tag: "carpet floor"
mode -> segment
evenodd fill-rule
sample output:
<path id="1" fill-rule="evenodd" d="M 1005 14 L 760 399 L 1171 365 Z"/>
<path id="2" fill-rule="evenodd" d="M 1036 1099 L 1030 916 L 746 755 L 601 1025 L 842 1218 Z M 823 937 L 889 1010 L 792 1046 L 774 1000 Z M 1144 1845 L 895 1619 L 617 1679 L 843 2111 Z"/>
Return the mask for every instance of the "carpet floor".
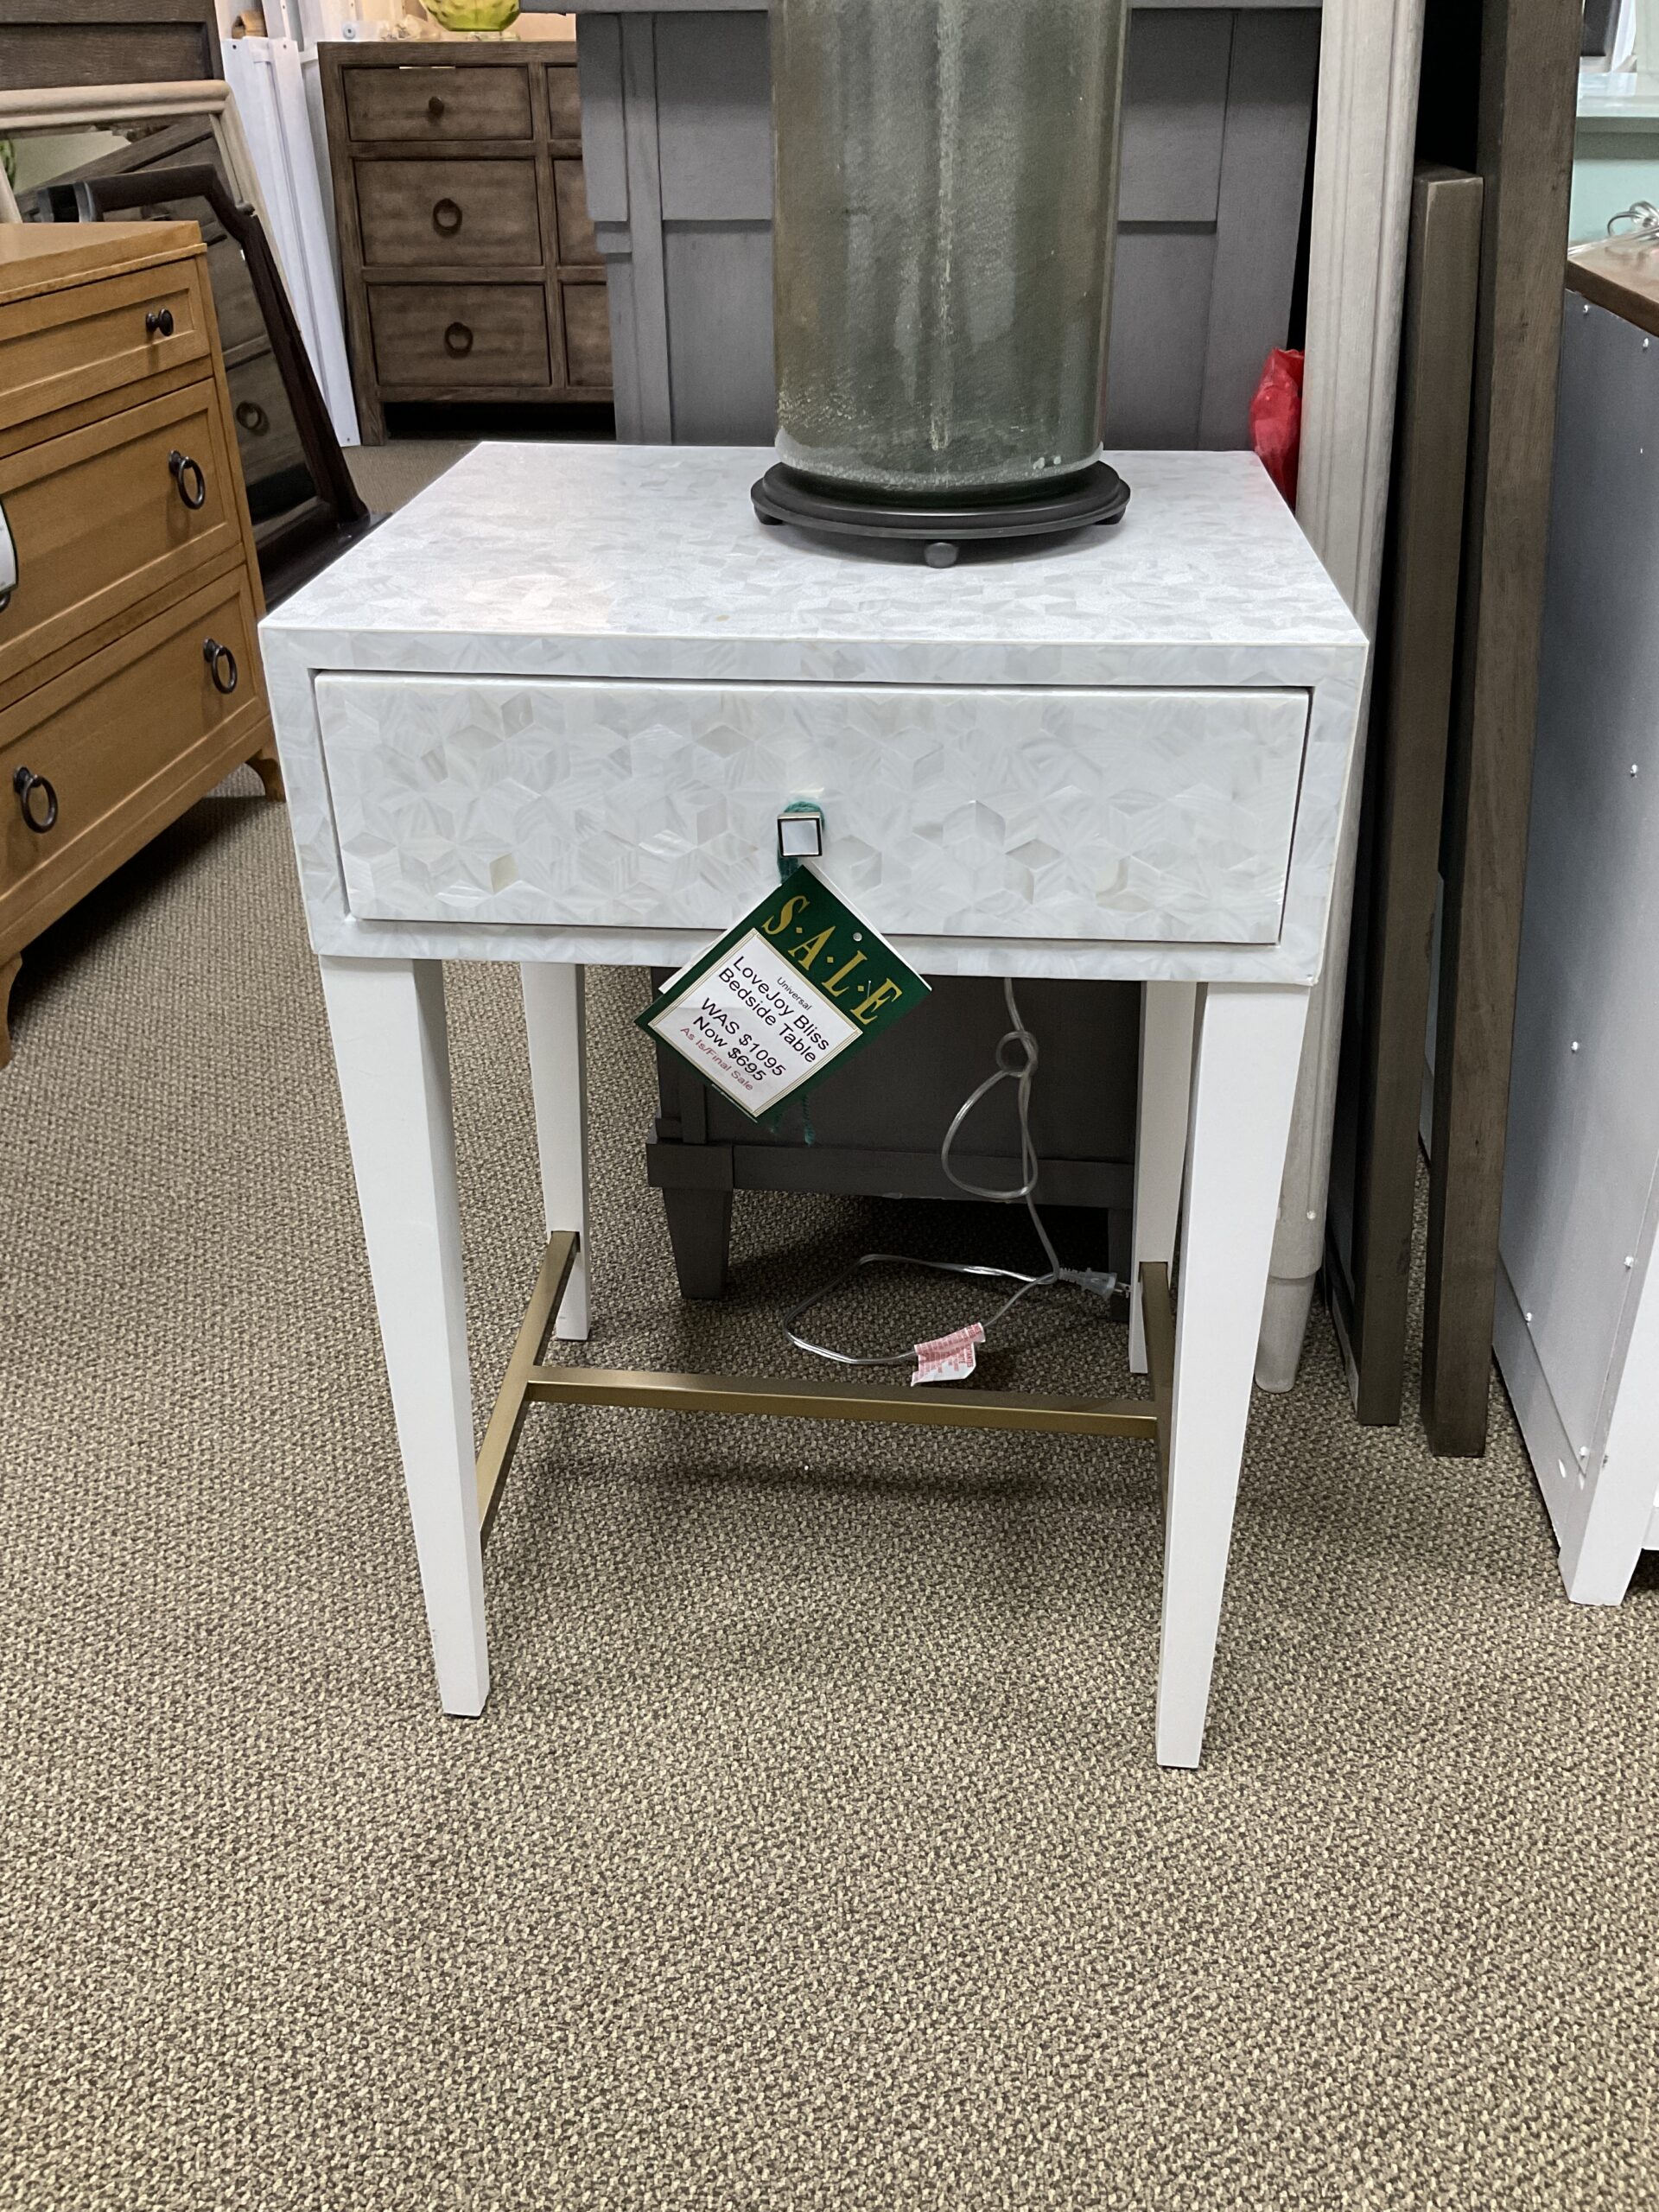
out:
<path id="1" fill-rule="evenodd" d="M 1659 1574 L 1614 1611 L 1566 1604 L 1544 1516 L 1501 1397 L 1484 1463 L 1435 1463 L 1419 1431 L 1359 1432 L 1322 1318 L 1294 1395 L 1255 1402 L 1204 1769 L 1161 1774 L 1151 1758 L 1160 1546 L 1155 1477 L 1144 1446 L 612 1414 L 534 1413 L 486 1562 L 496 1689 L 481 1722 L 438 1714 L 337 1096 L 282 812 L 238 774 L 34 949 L 15 995 L 16 1063 L 0 1079 L 0 2202 L 24 2212 L 883 2211 L 887 2209 L 1655 2207 Z M 776 1308 L 839 1254 L 924 1232 L 908 1212 L 848 1201 L 739 1199 L 736 1285 L 721 1309 L 682 1309 L 640 1156 L 650 1092 L 637 975 L 592 979 L 597 1327 L 591 1356 L 608 1364 L 776 1362 Z M 471 1323 L 483 1413 L 539 1255 L 531 1125 L 514 976 L 451 971 Z M 1111 1378 L 1122 1343 L 1056 1305 L 1024 1322 L 1028 1376 Z"/>

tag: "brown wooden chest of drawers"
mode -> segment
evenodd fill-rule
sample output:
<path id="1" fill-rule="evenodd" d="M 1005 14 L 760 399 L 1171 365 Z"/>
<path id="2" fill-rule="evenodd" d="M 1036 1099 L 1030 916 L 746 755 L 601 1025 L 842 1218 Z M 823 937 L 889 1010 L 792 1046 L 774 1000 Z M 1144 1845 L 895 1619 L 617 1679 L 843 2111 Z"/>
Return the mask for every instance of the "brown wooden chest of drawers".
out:
<path id="1" fill-rule="evenodd" d="M 0 226 L 0 1066 L 10 1058 L 5 1007 L 25 944 L 239 762 L 251 760 L 274 796 L 280 792 L 255 626 L 264 607 L 202 243 L 194 224 L 149 223 Z"/>
<path id="2" fill-rule="evenodd" d="M 320 52 L 359 420 L 365 442 L 385 437 L 385 404 L 402 401 L 609 401 L 613 394 L 604 270 L 585 202 L 575 47 L 568 42 L 527 41 L 522 43 L 442 45 L 412 53 L 409 43 L 325 44 Z"/>
<path id="3" fill-rule="evenodd" d="M 248 486 L 269 486 L 288 468 L 304 469 L 303 454 L 254 287 L 236 240 L 226 233 L 204 200 L 172 208 L 157 205 L 146 211 L 149 220 L 168 218 L 197 222 L 207 249 L 208 272 L 245 481 Z M 212 121 L 200 115 L 160 127 L 109 153 L 64 170 L 48 185 L 18 194 L 18 204 L 25 221 L 49 220 L 52 191 L 75 182 L 200 164 L 222 168 Z"/>

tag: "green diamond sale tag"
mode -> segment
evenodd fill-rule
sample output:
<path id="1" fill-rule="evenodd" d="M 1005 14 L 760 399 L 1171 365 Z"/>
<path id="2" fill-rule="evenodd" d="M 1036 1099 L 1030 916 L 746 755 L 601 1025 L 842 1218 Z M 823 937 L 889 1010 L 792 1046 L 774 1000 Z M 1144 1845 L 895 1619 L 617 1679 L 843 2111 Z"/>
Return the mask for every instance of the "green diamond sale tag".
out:
<path id="1" fill-rule="evenodd" d="M 765 1121 L 929 995 L 930 986 L 810 868 L 802 864 L 709 950 L 677 974 L 637 1020 L 753 1120 Z"/>

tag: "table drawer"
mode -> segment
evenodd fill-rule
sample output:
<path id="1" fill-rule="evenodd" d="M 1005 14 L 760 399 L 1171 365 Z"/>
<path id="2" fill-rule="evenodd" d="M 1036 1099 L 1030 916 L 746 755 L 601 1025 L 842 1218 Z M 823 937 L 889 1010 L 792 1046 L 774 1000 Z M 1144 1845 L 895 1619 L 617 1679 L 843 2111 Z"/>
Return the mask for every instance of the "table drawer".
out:
<path id="1" fill-rule="evenodd" d="M 399 141 L 442 143 L 482 139 L 529 139 L 532 134 L 528 68 L 510 66 L 475 67 L 419 63 L 408 65 L 354 67 L 342 73 L 346 113 L 350 137 L 359 142 Z"/>
<path id="2" fill-rule="evenodd" d="M 240 569 L 231 571 L 35 692 L 0 718 L 0 940 L 12 935 L 32 908 L 50 905 L 54 911 L 107 870 L 111 847 L 133 849 L 151 816 L 164 818 L 167 799 L 221 756 L 225 766 L 256 750 L 266 714 L 251 597 Z M 44 833 L 29 828 L 14 779 L 23 767 L 49 784 L 56 798 L 56 820 Z M 236 686 L 227 695 L 216 689 L 203 652 L 210 638 L 227 647 L 237 665 Z M 37 791 L 31 801 L 38 817 L 48 812 L 47 798 Z"/>
<path id="3" fill-rule="evenodd" d="M 353 167 L 365 267 L 540 265 L 543 257 L 535 164 L 529 158 L 494 161 L 451 159 L 360 161 Z"/>
<path id="4" fill-rule="evenodd" d="M 239 536 L 213 383 L 205 381 L 0 460 L 0 504 L 15 547 L 18 581 L 9 604 L 0 613 L 0 687 L 84 632 L 236 547 Z M 181 458 L 176 474 L 169 464 L 174 454 Z M 202 502 L 193 509 L 183 494 Z"/>
<path id="5" fill-rule="evenodd" d="M 16 302 L 7 312 L 4 336 L 0 336 L 0 431 L 207 354 L 209 344 L 198 277 L 201 257 L 192 257 L 73 286 Z"/>
<path id="6" fill-rule="evenodd" d="M 581 143 L 582 127 L 578 72 L 575 65 L 548 66 L 543 72 L 547 98 L 550 136 L 556 141 Z"/>
<path id="7" fill-rule="evenodd" d="M 285 513 L 310 493 L 311 475 L 292 409 L 276 357 L 267 348 L 228 368 L 227 378 L 242 470 L 255 529 L 275 515 Z"/>
<path id="8" fill-rule="evenodd" d="M 264 315 L 238 244 L 224 233 L 207 248 L 207 274 L 215 310 L 222 356 L 229 362 L 246 348 L 269 344 Z"/>
<path id="9" fill-rule="evenodd" d="M 607 287 L 601 282 L 567 283 L 561 287 L 568 378 L 572 386 L 608 387 L 613 376 Z"/>
<path id="10" fill-rule="evenodd" d="M 776 817 L 791 798 L 818 799 L 826 815 L 825 874 L 886 933 L 1261 944 L 1277 939 L 1297 804 L 1308 702 L 1304 691 L 1006 690 L 779 685 L 733 686 L 340 674 L 318 677 L 316 699 L 348 900 L 362 918 L 721 931 L 758 897 L 775 872 Z"/>
<path id="11" fill-rule="evenodd" d="M 368 287 L 367 303 L 378 378 L 382 385 L 536 387 L 550 382 L 545 292 L 534 284 L 382 284 Z"/>
<path id="12" fill-rule="evenodd" d="M 600 264 L 602 261 L 586 199 L 584 164 L 581 160 L 561 159 L 554 162 L 556 202 L 559 238 L 557 260 L 565 264 Z"/>

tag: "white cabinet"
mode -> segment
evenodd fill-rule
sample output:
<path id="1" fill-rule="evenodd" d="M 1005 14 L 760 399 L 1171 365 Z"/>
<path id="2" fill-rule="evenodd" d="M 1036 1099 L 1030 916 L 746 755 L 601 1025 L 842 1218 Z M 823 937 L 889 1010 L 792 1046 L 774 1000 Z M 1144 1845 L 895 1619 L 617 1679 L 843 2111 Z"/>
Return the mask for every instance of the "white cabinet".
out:
<path id="1" fill-rule="evenodd" d="M 1651 1264 L 1659 1203 L 1659 340 L 1634 322 L 1569 293 L 1565 323 L 1529 850 L 1518 987 L 1495 1336 L 1497 1356 L 1558 1539 L 1568 1594 L 1584 1602 L 1618 1602 L 1651 1529 L 1659 1479 L 1659 1275 Z"/>

